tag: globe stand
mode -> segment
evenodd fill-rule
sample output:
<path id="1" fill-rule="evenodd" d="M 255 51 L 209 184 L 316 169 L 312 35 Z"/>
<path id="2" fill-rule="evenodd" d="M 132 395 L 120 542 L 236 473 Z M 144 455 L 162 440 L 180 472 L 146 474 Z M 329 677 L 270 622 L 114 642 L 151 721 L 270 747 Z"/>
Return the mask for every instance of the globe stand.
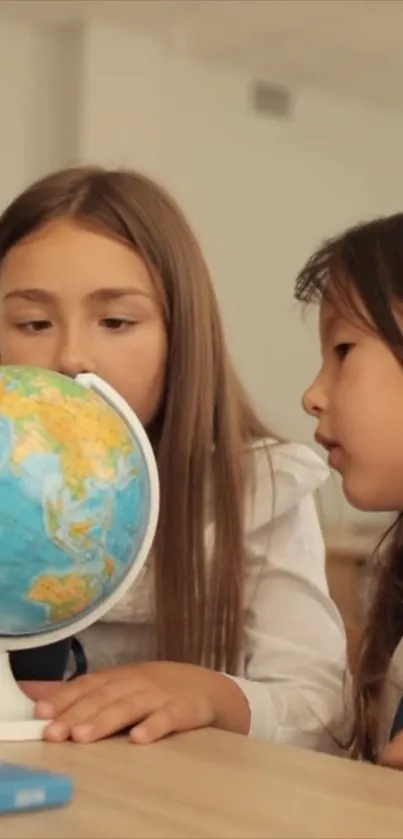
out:
<path id="1" fill-rule="evenodd" d="M 11 669 L 9 656 L 8 652 L 0 652 L 0 742 L 25 741 L 43 740 L 43 733 L 48 722 L 36 719 L 34 715 L 35 704 L 22 691 L 15 680 Z"/>

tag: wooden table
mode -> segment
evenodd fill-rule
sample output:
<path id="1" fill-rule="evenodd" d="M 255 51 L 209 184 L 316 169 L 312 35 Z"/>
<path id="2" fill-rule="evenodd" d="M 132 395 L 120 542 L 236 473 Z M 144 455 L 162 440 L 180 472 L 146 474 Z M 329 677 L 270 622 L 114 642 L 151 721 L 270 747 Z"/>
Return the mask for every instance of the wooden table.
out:
<path id="1" fill-rule="evenodd" d="M 321 839 L 354 839 L 401 839 L 403 835 L 403 774 L 346 760 L 251 740 L 219 732 L 205 731 L 180 736 L 149 747 L 133 747 L 123 738 L 88 746 L 36 744 L 0 745 L 0 758 L 33 764 L 73 774 L 77 787 L 74 802 L 63 810 L 0 818 L 0 838 L 7 839 L 122 839 L 179 839 L 192 837 L 226 839 L 273 839 L 309 837 Z"/>

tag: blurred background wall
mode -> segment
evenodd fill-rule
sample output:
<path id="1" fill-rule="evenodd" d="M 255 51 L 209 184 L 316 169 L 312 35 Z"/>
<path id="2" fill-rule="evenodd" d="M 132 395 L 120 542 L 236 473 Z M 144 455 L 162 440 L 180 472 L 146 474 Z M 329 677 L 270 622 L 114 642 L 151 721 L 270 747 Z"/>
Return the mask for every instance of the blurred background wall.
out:
<path id="1" fill-rule="evenodd" d="M 403 59 L 400 55 L 400 34 L 403 29 L 403 3 L 372 0 L 281 0 L 142 0 L 25 2 L 2 0 L 0 7 L 0 209 L 33 178 L 75 161 L 134 167 L 154 176 L 170 189 L 183 206 L 204 247 L 221 305 L 232 352 L 250 391 L 274 429 L 287 436 L 311 443 L 312 425 L 300 409 L 300 394 L 317 368 L 319 356 L 314 314 L 304 320 L 292 298 L 293 282 L 298 269 L 321 239 L 356 221 L 403 209 Z M 324 494 L 325 513 L 331 518 L 359 518 L 344 502 L 332 481 Z"/>

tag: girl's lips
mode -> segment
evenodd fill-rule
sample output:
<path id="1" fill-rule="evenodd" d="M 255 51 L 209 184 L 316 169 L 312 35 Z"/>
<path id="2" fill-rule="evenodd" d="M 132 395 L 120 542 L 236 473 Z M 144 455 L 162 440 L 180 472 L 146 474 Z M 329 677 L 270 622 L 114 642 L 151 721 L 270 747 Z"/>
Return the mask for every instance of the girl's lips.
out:
<path id="1" fill-rule="evenodd" d="M 343 454 L 343 450 L 341 446 L 335 444 L 329 451 L 328 462 L 330 467 L 340 472 L 341 466 L 341 462 Z"/>
<path id="2" fill-rule="evenodd" d="M 321 445 L 328 453 L 328 462 L 330 467 L 336 469 L 336 470 L 340 469 L 340 461 L 343 454 L 343 450 L 339 443 L 334 439 L 325 436 L 318 432 L 315 435 L 315 439 L 317 443 Z"/>
<path id="3" fill-rule="evenodd" d="M 317 443 L 330 452 L 335 448 L 340 448 L 338 441 L 332 438 L 330 438 L 318 432 L 316 432 L 314 436 Z"/>

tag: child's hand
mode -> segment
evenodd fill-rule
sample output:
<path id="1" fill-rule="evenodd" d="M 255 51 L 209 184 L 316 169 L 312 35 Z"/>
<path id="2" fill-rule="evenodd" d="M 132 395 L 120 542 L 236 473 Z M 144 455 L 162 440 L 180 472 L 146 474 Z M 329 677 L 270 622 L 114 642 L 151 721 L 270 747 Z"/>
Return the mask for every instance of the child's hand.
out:
<path id="1" fill-rule="evenodd" d="M 387 745 L 382 753 L 380 762 L 382 765 L 401 770 L 403 769 L 403 732 L 396 736 L 396 738 Z"/>
<path id="2" fill-rule="evenodd" d="M 45 732 L 46 740 L 62 741 L 70 738 L 78 742 L 93 742 L 130 727 L 130 740 L 136 743 L 148 743 L 163 738 L 171 733 L 212 726 L 247 734 L 250 723 L 250 711 L 244 694 L 232 680 L 212 670 L 192 665 L 157 662 L 124 667 L 117 667 L 80 677 L 67 683 L 36 686 L 23 685 L 28 694 L 37 700 L 37 717 L 51 720 Z"/>
<path id="3" fill-rule="evenodd" d="M 32 701 L 37 702 L 42 699 L 49 700 L 50 696 L 65 683 L 62 681 L 19 681 L 19 687 Z"/>

